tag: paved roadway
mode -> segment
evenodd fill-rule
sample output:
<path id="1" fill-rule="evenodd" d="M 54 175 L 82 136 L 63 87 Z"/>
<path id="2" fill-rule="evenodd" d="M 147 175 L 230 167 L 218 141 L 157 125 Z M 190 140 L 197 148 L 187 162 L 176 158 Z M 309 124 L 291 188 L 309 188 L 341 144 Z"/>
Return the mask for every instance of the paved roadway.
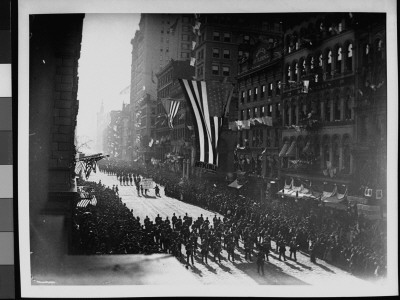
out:
<path id="1" fill-rule="evenodd" d="M 344 271 L 321 260 L 317 260 L 317 263 L 311 263 L 309 257 L 303 253 L 298 253 L 296 262 L 292 260 L 283 261 L 279 261 L 277 253 L 271 253 L 269 262 L 265 263 L 265 275 L 263 276 L 258 274 L 255 259 L 251 262 L 245 260 L 244 255 L 242 243 L 239 250 L 235 250 L 236 258 L 234 263 L 227 260 L 227 252 L 223 250 L 221 263 L 213 262 L 210 256 L 207 264 L 201 262 L 201 257 L 195 257 L 195 263 L 189 267 L 201 283 L 209 285 L 219 284 L 228 285 L 315 285 L 321 285 L 354 286 L 361 287 L 370 285 L 372 283 L 360 279 Z M 111 187 L 115 184 L 118 184 L 119 194 L 122 200 L 126 204 L 128 208 L 133 209 L 133 214 L 142 220 L 148 215 L 150 219 L 154 219 L 158 213 L 164 220 L 167 216 L 171 219 L 173 213 L 182 217 L 187 213 L 195 219 L 203 213 L 204 218 L 208 217 L 212 223 L 214 213 L 193 205 L 188 204 L 164 195 L 164 191 L 162 186 L 160 192 L 161 198 L 154 196 L 154 190 L 150 190 L 149 197 L 138 197 L 134 186 L 120 186 L 115 176 L 111 176 L 98 172 L 92 174 L 88 180 L 98 182 L 100 179 L 104 185 Z M 183 260 L 182 266 L 186 265 Z"/>

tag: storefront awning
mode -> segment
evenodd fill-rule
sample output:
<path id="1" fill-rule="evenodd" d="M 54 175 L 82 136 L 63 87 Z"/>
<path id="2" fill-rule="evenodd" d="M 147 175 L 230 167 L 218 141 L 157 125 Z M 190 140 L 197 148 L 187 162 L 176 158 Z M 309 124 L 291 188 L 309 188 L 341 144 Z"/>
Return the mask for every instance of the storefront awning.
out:
<path id="1" fill-rule="evenodd" d="M 293 140 L 285 156 L 296 156 L 296 142 L 294 141 Z"/>
<path id="2" fill-rule="evenodd" d="M 279 157 L 283 157 L 286 153 L 289 146 L 289 142 L 285 142 L 285 143 L 282 148 L 279 154 Z"/>
<path id="3" fill-rule="evenodd" d="M 230 185 L 229 183 L 228 187 L 231 187 L 236 189 L 240 189 L 243 185 L 239 185 L 238 181 L 237 180 L 233 181 Z"/>

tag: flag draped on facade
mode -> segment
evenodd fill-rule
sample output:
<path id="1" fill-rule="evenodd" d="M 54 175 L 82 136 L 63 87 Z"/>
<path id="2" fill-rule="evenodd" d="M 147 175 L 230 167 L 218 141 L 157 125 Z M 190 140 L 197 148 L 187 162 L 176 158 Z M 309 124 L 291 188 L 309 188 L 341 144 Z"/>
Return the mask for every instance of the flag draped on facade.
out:
<path id="1" fill-rule="evenodd" d="M 166 111 L 168 120 L 168 124 L 170 128 L 173 128 L 173 120 L 177 113 L 179 109 L 181 99 L 163 98 L 161 101 Z"/>
<path id="2" fill-rule="evenodd" d="M 225 101 L 224 97 L 225 93 L 219 91 L 218 83 L 208 83 L 204 81 L 199 81 L 180 79 L 181 86 L 194 117 L 197 137 L 199 142 L 199 160 L 196 164 L 196 166 L 213 170 L 215 171 L 218 164 L 218 150 L 217 152 L 218 140 L 222 125 L 222 117 L 224 113 L 224 107 Z"/>

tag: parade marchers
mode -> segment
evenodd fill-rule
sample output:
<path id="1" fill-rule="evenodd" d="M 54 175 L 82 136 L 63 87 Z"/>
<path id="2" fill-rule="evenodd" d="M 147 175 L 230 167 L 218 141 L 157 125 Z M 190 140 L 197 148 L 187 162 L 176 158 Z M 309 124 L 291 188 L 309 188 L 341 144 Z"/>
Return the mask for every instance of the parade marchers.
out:
<path id="1" fill-rule="evenodd" d="M 238 195 L 227 187 L 220 186 L 216 187 L 205 180 L 193 179 L 189 181 L 182 180 L 180 176 L 159 168 L 133 170 L 126 166 L 108 163 L 99 165 L 100 171 L 110 175 L 117 175 L 123 185 L 138 185 L 139 174 L 153 178 L 155 182 L 164 186 L 166 195 L 222 214 L 224 219 L 216 218 L 210 220 L 199 217 L 196 221 L 186 214 L 184 217 L 174 215 L 164 220 L 158 216 L 153 220 L 146 218 L 142 223 L 139 217 L 134 218 L 134 212 L 128 209 L 118 196 L 118 189 L 106 187 L 100 183 L 84 182 L 86 186 L 93 188 L 98 202 L 97 206 L 84 209 L 76 208 L 73 218 L 72 242 L 74 254 L 132 254 L 171 253 L 180 259 L 185 258 L 187 264 L 194 263 L 194 256 L 199 255 L 206 264 L 210 253 L 215 261 L 221 262 L 222 247 L 228 252 L 228 260 L 234 261 L 236 253 L 243 246 L 246 260 L 256 259 L 259 273 L 264 273 L 264 262 L 271 250 L 279 253 L 279 259 L 287 259 L 285 246 L 289 247 L 290 259 L 296 260 L 296 252 L 300 250 L 304 253 L 308 253 L 312 262 L 319 258 L 346 269 L 356 275 L 366 277 L 380 277 L 386 275 L 386 229 L 383 222 L 367 220 L 353 211 L 338 211 L 319 205 L 313 201 L 272 201 L 260 204 L 251 199 Z M 271 241 L 275 241 L 276 248 L 272 249 Z"/>

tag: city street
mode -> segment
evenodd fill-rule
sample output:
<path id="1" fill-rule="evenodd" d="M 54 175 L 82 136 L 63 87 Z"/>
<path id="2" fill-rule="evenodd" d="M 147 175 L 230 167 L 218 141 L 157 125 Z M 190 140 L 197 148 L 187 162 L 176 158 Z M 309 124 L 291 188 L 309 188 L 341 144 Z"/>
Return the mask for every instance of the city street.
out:
<path id="1" fill-rule="evenodd" d="M 208 264 L 202 263 L 199 249 L 195 258 L 195 263 L 189 267 L 201 283 L 205 284 L 242 285 L 254 285 L 258 284 L 263 285 L 319 285 L 334 284 L 340 286 L 340 284 L 347 285 L 366 286 L 372 283 L 365 281 L 353 276 L 349 273 L 320 260 L 315 263 L 311 263 L 309 257 L 302 253 L 297 253 L 297 261 L 292 260 L 280 261 L 277 253 L 272 252 L 269 257 L 269 262 L 265 262 L 265 276 L 257 274 L 257 266 L 254 258 L 250 261 L 245 261 L 243 246 L 240 242 L 240 248 L 235 250 L 236 255 L 235 262 L 227 261 L 227 252 L 223 249 L 221 263 L 214 262 L 211 255 L 208 257 Z M 178 217 L 183 216 L 187 213 L 195 219 L 202 214 L 204 218 L 208 217 L 211 222 L 215 214 L 199 207 L 182 202 L 164 195 L 163 187 L 161 187 L 161 198 L 154 196 L 154 190 L 150 191 L 147 197 L 138 197 L 134 186 L 120 186 L 115 176 L 106 175 L 98 171 L 97 173 L 92 173 L 89 179 L 90 181 L 101 182 L 110 188 L 114 185 L 118 184 L 119 194 L 122 200 L 126 204 L 128 208 L 133 210 L 133 216 L 140 216 L 141 222 L 147 216 L 153 220 L 159 214 L 164 220 L 167 216 L 171 219 L 174 212 Z M 186 265 L 182 259 L 182 266 Z M 273 248 L 275 248 L 275 243 L 273 242 Z M 286 254 L 289 255 L 288 249 Z"/>

